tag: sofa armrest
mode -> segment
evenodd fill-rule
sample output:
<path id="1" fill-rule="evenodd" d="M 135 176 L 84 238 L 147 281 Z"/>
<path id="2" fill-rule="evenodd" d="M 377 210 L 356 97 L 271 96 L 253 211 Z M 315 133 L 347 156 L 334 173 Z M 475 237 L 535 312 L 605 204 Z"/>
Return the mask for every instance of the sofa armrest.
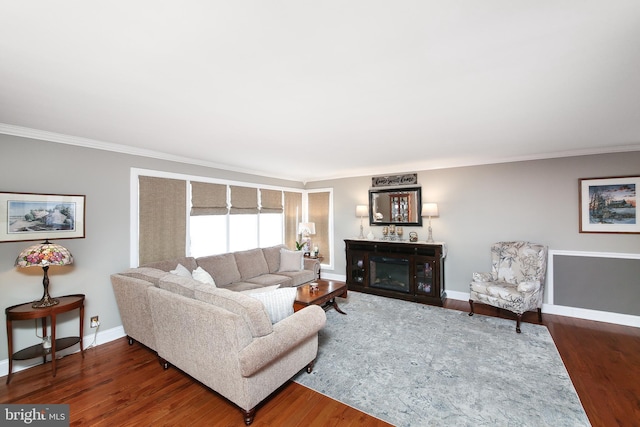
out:
<path id="1" fill-rule="evenodd" d="M 318 333 L 324 326 L 326 322 L 326 315 L 322 307 L 311 305 L 301 310 L 273 325 L 273 332 L 268 335 L 254 339 L 251 343 L 241 350 L 239 356 L 240 369 L 242 376 L 249 377 L 279 357 L 297 346 L 304 341 Z"/>
<path id="2" fill-rule="evenodd" d="M 314 272 L 316 278 L 317 277 L 318 277 L 320 273 L 320 268 L 321 268 L 319 260 L 315 258 L 311 258 L 305 257 L 303 258 L 304 262 L 304 270 L 309 270 Z"/>

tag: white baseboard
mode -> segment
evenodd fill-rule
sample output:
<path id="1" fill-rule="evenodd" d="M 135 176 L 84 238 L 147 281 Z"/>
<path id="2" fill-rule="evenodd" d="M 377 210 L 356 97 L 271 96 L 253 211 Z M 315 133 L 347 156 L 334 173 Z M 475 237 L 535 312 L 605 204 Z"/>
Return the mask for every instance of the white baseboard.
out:
<path id="1" fill-rule="evenodd" d="M 610 312 L 606 312 L 588 309 L 578 308 L 548 304 L 543 304 L 542 311 L 544 313 L 589 320 L 598 321 L 634 327 L 640 327 L 640 316 L 630 315 Z M 447 298 L 465 301 L 469 301 L 469 293 L 446 290 Z"/>
<path id="2" fill-rule="evenodd" d="M 96 331 L 90 335 L 85 335 L 83 338 L 83 347 L 86 351 L 89 348 L 109 342 L 122 337 L 126 335 L 122 326 L 120 326 L 101 332 Z M 42 357 L 25 360 L 15 360 L 13 363 L 13 373 L 15 373 L 28 368 L 42 364 Z M 73 345 L 73 347 L 56 352 L 56 358 L 59 359 L 68 355 L 78 352 L 80 349 Z M 7 376 L 9 364 L 8 358 L 0 361 L 0 376 Z"/>
<path id="3" fill-rule="evenodd" d="M 543 304 L 542 312 L 545 313 L 588 320 L 598 321 L 634 327 L 640 327 L 640 316 L 630 315 L 610 312 L 606 312 L 588 309 L 578 308 L 548 304 Z M 469 301 L 469 293 L 465 292 L 446 290 L 447 298 L 463 301 Z M 331 280 L 346 281 L 345 275 L 323 274 L 322 278 L 326 280 Z"/>

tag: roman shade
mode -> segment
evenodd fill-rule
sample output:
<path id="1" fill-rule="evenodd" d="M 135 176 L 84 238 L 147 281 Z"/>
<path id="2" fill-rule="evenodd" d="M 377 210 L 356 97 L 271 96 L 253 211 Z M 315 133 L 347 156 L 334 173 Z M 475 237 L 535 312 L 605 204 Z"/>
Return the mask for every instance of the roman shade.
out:
<path id="1" fill-rule="evenodd" d="M 187 190 L 186 181 L 173 179 L 144 176 L 139 176 L 139 264 L 141 265 L 152 262 L 184 256 L 186 244 L 187 200 L 186 194 Z"/>
<path id="2" fill-rule="evenodd" d="M 330 249 L 329 220 L 330 210 L 330 192 L 326 191 L 308 192 L 308 219 L 315 224 L 316 232 L 312 239 L 312 246 L 319 246 L 320 252 L 324 258 L 323 263 L 327 264 L 331 264 Z"/>
<path id="3" fill-rule="evenodd" d="M 261 201 L 261 206 L 260 213 L 283 213 L 282 195 L 282 191 L 278 190 L 272 190 L 260 189 Z"/>
<path id="4" fill-rule="evenodd" d="M 230 186 L 231 202 L 230 214 L 256 214 L 259 212 L 258 207 L 258 197 L 257 188 L 234 186 Z"/>
<path id="5" fill-rule="evenodd" d="M 227 185 L 223 184 L 219 184 L 196 182 L 191 182 L 192 197 L 191 201 L 192 205 L 190 216 L 208 215 L 225 215 L 228 213 L 227 200 Z"/>
<path id="6" fill-rule="evenodd" d="M 290 248 L 295 248 L 295 243 L 297 239 L 297 229 L 299 221 L 302 219 L 302 194 L 297 192 L 290 192 L 284 191 L 285 206 L 285 245 Z"/>

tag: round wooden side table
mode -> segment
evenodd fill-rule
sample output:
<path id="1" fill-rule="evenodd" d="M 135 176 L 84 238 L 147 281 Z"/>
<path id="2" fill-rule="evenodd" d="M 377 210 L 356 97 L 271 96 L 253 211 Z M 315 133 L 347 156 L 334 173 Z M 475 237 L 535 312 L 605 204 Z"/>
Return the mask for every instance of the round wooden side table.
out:
<path id="1" fill-rule="evenodd" d="M 9 362 L 8 374 L 6 383 L 9 384 L 12 374 L 12 370 L 13 360 L 25 360 L 43 356 L 43 363 L 46 363 L 47 355 L 51 354 L 52 373 L 55 378 L 56 372 L 56 351 L 62 350 L 78 343 L 80 344 L 80 350 L 84 359 L 84 353 L 82 340 L 83 334 L 84 303 L 85 295 L 80 294 L 58 297 L 59 303 L 53 306 L 42 308 L 32 308 L 33 302 L 25 303 L 6 308 L 5 312 L 6 316 Z M 13 354 L 12 322 L 19 320 L 39 319 L 42 318 L 42 325 L 43 337 L 47 336 L 47 318 L 51 318 L 51 347 L 47 348 L 41 343 L 28 347 Z M 75 309 L 79 309 L 79 337 L 74 337 L 56 338 L 56 317 L 58 314 L 70 311 Z"/>

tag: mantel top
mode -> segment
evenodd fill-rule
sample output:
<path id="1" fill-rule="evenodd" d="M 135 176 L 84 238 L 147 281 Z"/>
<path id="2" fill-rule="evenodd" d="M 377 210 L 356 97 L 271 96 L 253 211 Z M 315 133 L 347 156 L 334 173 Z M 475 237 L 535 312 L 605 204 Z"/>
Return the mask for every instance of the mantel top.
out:
<path id="1" fill-rule="evenodd" d="M 423 241 L 411 242 L 407 239 L 399 240 L 394 240 L 374 239 L 370 239 L 364 238 L 366 239 L 354 238 L 349 238 L 344 241 L 366 242 L 379 243 L 389 243 L 408 244 L 435 245 L 446 246 L 446 242 L 429 242 Z"/>
<path id="2" fill-rule="evenodd" d="M 366 243 L 375 244 L 394 244 L 403 245 L 426 246 L 441 246 L 442 250 L 442 257 L 445 258 L 447 254 L 447 246 L 445 242 L 434 242 L 430 243 L 425 241 L 411 242 L 407 239 L 408 240 L 394 240 L 372 239 L 349 238 L 343 240 L 346 242 Z"/>

